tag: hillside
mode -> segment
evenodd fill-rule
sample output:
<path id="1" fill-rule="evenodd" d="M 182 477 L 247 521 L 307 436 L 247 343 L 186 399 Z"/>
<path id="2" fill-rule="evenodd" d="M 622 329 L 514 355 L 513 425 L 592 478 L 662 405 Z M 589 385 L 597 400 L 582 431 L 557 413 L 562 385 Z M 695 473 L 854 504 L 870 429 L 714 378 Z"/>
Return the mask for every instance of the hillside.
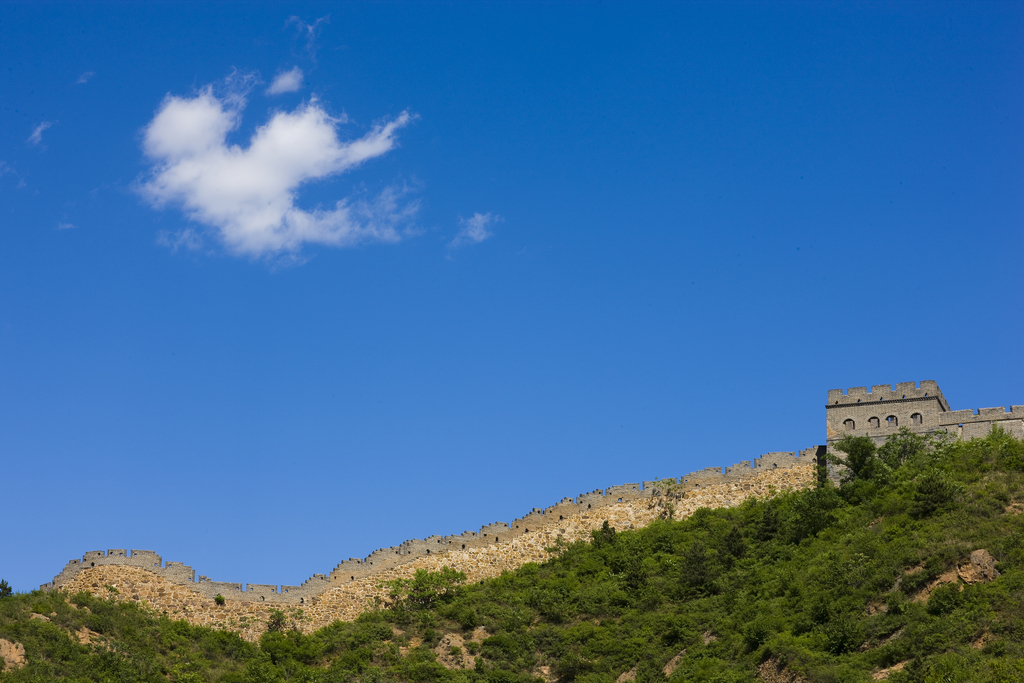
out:
<path id="1" fill-rule="evenodd" d="M 273 611 L 257 643 L 238 634 L 172 619 L 124 597 L 113 584 L 93 593 L 36 592 L 0 598 L 0 653 L 12 661 L 0 681 L 86 680 L 91 681 L 483 681 L 494 682 L 575 680 L 596 683 L 664 681 L 1024 681 L 1024 444 L 998 429 L 986 437 L 968 441 L 930 440 L 903 431 L 878 449 L 863 436 L 840 442 L 848 464 L 842 484 L 749 499 L 736 507 L 701 508 L 680 520 L 675 510 L 663 510 L 643 528 L 624 530 L 613 521 L 583 540 L 553 540 L 548 559 L 478 581 L 452 569 L 420 567 L 381 586 L 373 606 L 355 619 L 309 630 L 303 610 Z"/>

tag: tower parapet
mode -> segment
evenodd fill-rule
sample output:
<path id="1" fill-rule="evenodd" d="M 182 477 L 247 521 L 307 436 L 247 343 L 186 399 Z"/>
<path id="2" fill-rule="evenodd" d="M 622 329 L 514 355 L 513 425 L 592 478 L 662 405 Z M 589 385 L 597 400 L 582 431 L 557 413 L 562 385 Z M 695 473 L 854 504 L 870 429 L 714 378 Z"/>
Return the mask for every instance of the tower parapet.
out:
<path id="1" fill-rule="evenodd" d="M 845 436 L 868 436 L 877 443 L 881 443 L 901 427 L 907 427 L 916 433 L 927 434 L 943 429 L 942 416 L 951 410 L 936 381 L 924 380 L 918 385 L 914 382 L 904 382 L 894 385 L 873 385 L 870 391 L 865 387 L 854 387 L 847 390 L 835 389 L 829 391 L 826 407 L 826 442 L 830 446 Z"/>

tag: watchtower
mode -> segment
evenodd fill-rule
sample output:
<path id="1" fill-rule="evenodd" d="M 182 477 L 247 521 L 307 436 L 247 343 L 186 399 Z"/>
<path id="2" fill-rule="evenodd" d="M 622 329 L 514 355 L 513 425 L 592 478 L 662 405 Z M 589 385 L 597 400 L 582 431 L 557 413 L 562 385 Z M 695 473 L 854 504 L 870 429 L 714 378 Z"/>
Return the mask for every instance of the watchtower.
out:
<path id="1" fill-rule="evenodd" d="M 873 385 L 870 391 L 865 387 L 854 387 L 845 392 L 841 389 L 829 390 L 826 408 L 826 439 L 829 446 L 845 436 L 868 436 L 880 445 L 901 427 L 906 427 L 915 433 L 928 434 L 945 428 L 943 416 L 951 411 L 949 405 L 935 381 L 925 379 L 918 388 L 915 382 L 897 383 L 895 389 L 890 385 Z"/>

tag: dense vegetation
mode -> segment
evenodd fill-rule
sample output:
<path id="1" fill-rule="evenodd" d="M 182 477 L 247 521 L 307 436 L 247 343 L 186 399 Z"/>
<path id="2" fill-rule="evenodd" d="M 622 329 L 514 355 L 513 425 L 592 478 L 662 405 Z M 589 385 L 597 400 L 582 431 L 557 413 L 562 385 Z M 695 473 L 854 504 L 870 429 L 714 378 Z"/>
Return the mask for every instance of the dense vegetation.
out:
<path id="1" fill-rule="evenodd" d="M 259 644 L 249 644 L 232 634 L 193 626 L 148 613 L 139 606 L 89 597 L 35 592 L 0 597 L 0 637 L 24 644 L 30 664 L 0 676 L 2 683 L 61 679 L 86 681 L 436 681 L 526 683 L 544 675 L 566 681 L 612 683 L 623 673 L 634 669 L 636 682 L 663 681 L 665 664 L 677 657 L 670 681 L 751 681 L 773 670 L 772 680 L 867 681 L 875 671 L 904 662 L 888 681 L 1024 681 L 1024 520 L 1022 500 L 1024 444 L 997 430 L 988 437 L 967 442 L 923 439 L 904 431 L 877 450 L 867 438 L 843 441 L 844 481 L 730 509 L 700 510 L 684 522 L 659 521 L 642 530 L 621 532 L 607 526 L 595 532 L 591 542 L 563 546 L 557 558 L 475 585 L 464 585 L 458 572 L 426 573 L 392 585 L 392 601 L 350 623 L 337 622 L 309 636 L 292 629 L 288 615 L 277 613 Z M 942 585 L 923 598 L 922 590 L 981 547 L 996 557 L 1001 576 L 993 582 Z M 464 670 L 444 668 L 434 651 L 445 634 L 460 633 L 467 639 L 479 626 L 487 630 L 483 643 L 467 642 L 474 667 Z M 102 635 L 103 640 L 84 646 L 68 634 L 84 627 Z"/>

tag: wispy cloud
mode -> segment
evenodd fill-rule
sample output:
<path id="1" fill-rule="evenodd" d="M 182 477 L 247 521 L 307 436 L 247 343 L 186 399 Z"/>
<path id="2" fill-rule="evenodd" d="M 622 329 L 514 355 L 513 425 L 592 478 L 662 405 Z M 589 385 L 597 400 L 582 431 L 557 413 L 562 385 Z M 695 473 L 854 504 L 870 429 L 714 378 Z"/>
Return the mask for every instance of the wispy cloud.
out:
<path id="1" fill-rule="evenodd" d="M 53 125 L 52 122 L 47 121 L 43 121 L 36 126 L 26 142 L 31 144 L 38 145 L 42 143 L 42 133 Z"/>
<path id="2" fill-rule="evenodd" d="M 196 231 L 190 228 L 187 228 L 177 232 L 162 231 L 157 234 L 157 243 L 170 249 L 174 254 L 181 249 L 191 251 L 196 251 L 200 249 L 202 245 L 202 238 Z"/>
<path id="3" fill-rule="evenodd" d="M 15 188 L 20 189 L 26 187 L 26 183 L 24 179 L 11 165 L 0 159 L 0 177 L 1 177 L 9 173 L 15 176 L 18 180 Z"/>
<path id="4" fill-rule="evenodd" d="M 69 222 L 59 222 L 57 226 L 57 230 L 64 230 L 75 229 L 77 226 Z"/>
<path id="5" fill-rule="evenodd" d="M 458 247 L 480 243 L 492 236 L 494 232 L 488 231 L 488 226 L 501 220 L 500 216 L 489 213 L 483 214 L 475 213 L 470 219 L 464 219 L 460 217 L 459 221 L 462 227 L 454 239 L 449 243 L 449 247 Z"/>
<path id="6" fill-rule="evenodd" d="M 270 87 L 266 89 L 266 94 L 273 95 L 298 91 L 303 85 L 304 73 L 297 65 L 288 71 L 279 73 L 274 79 Z"/>
<path id="7" fill-rule="evenodd" d="M 346 117 L 332 118 L 314 97 L 291 112 L 277 112 L 254 132 L 247 147 L 226 143 L 226 136 L 239 126 L 246 99 L 236 92 L 218 96 L 209 85 L 192 97 L 166 96 L 153 120 L 144 129 L 144 151 L 153 163 L 152 173 L 138 188 L 154 207 L 176 204 L 193 220 L 214 230 L 218 239 L 233 253 L 252 256 L 267 256 L 298 252 L 306 244 L 346 246 L 364 242 L 395 242 L 401 240 L 400 227 L 410 221 L 418 206 L 403 199 L 404 190 L 391 187 L 372 199 L 342 198 L 331 208 L 305 210 L 294 205 L 301 184 L 338 175 L 397 147 L 396 132 L 414 118 L 407 112 L 376 126 L 359 139 L 342 141 L 337 134 Z"/>
<path id="8" fill-rule="evenodd" d="M 88 82 L 96 73 L 92 71 L 88 71 L 81 74 L 77 80 L 75 84 L 84 84 Z"/>
<path id="9" fill-rule="evenodd" d="M 305 23 L 302 19 L 297 16 L 291 16 L 285 24 L 287 26 L 294 24 L 297 26 L 299 36 L 305 39 L 305 49 L 311 60 L 315 63 L 316 61 L 317 42 L 323 25 L 329 23 L 330 19 L 330 14 L 317 19 L 311 24 Z"/>

